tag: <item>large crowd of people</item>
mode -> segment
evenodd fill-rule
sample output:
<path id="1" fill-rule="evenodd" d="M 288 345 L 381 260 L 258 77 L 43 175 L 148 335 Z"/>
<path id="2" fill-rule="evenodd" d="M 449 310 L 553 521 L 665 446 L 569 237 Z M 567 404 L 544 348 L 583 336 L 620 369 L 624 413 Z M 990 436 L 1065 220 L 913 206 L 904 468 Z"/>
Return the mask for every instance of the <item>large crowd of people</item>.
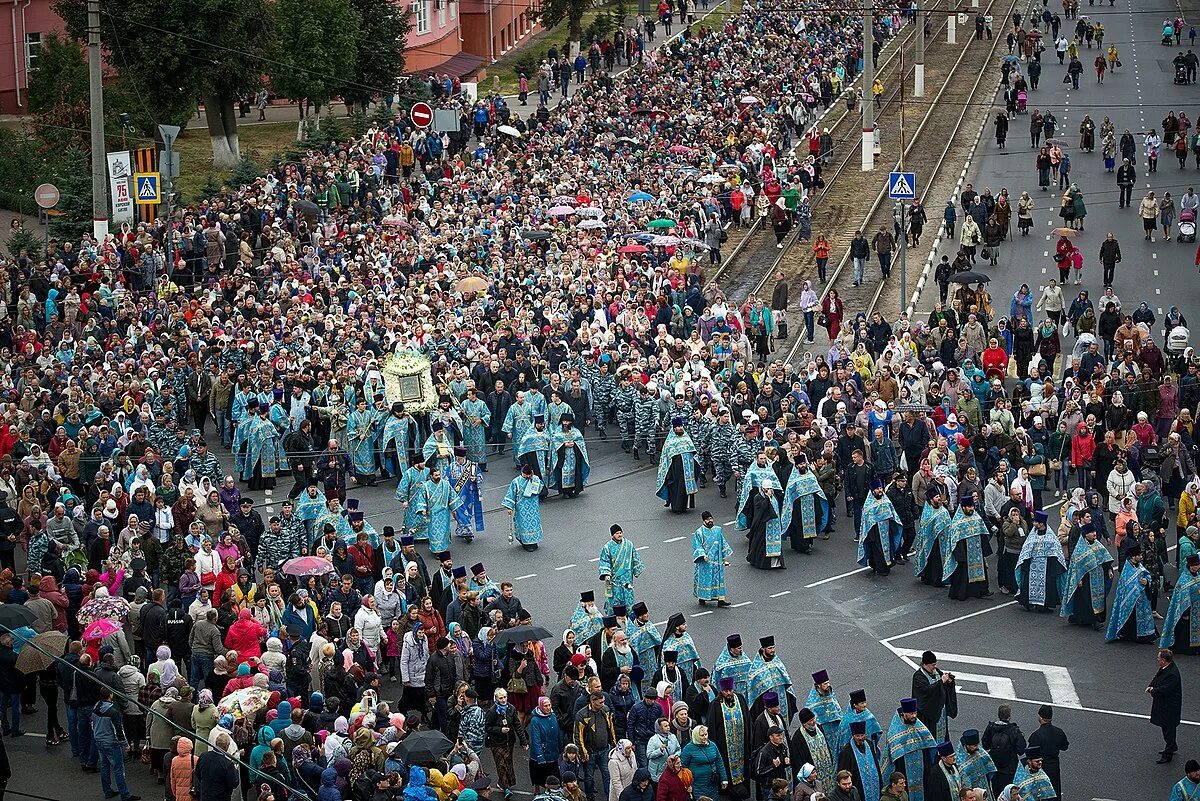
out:
<path id="1" fill-rule="evenodd" d="M 697 650 L 681 613 L 658 628 L 633 588 L 643 565 L 618 524 L 597 560 L 604 600 L 585 590 L 557 647 L 536 628 L 566 619 L 566 610 L 525 608 L 510 581 L 462 555 L 484 531 L 483 474 L 499 474 L 510 541 L 533 555 L 542 540 L 541 504 L 551 490 L 583 508 L 592 448 L 611 436 L 633 460 L 657 460 L 654 491 L 672 513 L 689 514 L 711 480 L 748 536 L 746 559 L 757 569 L 783 569 L 839 532 L 858 541 L 858 562 L 881 576 L 911 562 L 914 576 L 960 600 L 1001 592 L 1118 640 L 1158 641 L 1161 671 L 1151 689 L 1170 762 L 1179 718 L 1177 653 L 1200 647 L 1200 529 L 1193 416 L 1200 401 L 1200 374 L 1189 353 L 1157 345 L 1150 309 L 1123 310 L 1119 299 L 1022 286 L 1000 310 L 983 283 L 953 283 L 981 255 L 992 263 L 1024 203 L 969 190 L 944 213 L 944 225 L 963 217 L 961 252 L 936 272 L 942 301 L 924 321 L 847 311 L 835 293 L 779 277 L 769 297 L 731 298 L 707 275 L 721 260 L 726 227 L 767 216 L 778 231 L 811 224 L 809 197 L 835 144 L 820 122 L 859 72 L 861 20 L 814 3 L 750 3 L 716 29 L 700 24 L 656 50 L 623 49 L 638 69 L 613 79 L 610 41 L 594 43 L 570 99 L 549 107 L 550 64 L 536 79 L 538 108 L 524 120 L 497 97 L 472 105 L 439 88 L 440 104 L 461 109 L 460 134 L 415 130 L 404 115 L 150 225 L 124 226 L 102 241 L 51 242 L 45 260 L 19 254 L 1 263 L 0 576 L 0 706 L 5 736 L 22 736 L 24 715 L 45 714 L 46 743 L 100 776 L 105 797 L 133 801 L 124 766 L 144 761 L 168 799 L 476 800 L 530 785 L 543 801 L 700 801 L 717 797 L 841 801 L 1023 801 L 1060 795 L 1059 753 L 1069 746 L 1047 705 L 1027 738 L 1003 705 L 996 721 L 951 735 L 958 708 L 954 679 L 928 651 L 886 727 L 869 711 L 865 691 L 834 687 L 822 669 L 802 694 L 767 636 L 751 656 L 736 633 L 710 664 Z M 735 549 L 706 511 L 693 537 L 695 601 L 730 606 L 724 569 Z M 851 245 L 860 281 L 873 248 L 885 275 L 898 237 L 917 245 L 926 214 L 919 203 L 894 226 Z M 789 336 L 829 335 L 829 349 L 798 365 L 771 359 L 796 307 L 803 321 Z M 288 476 L 287 500 L 264 520 L 260 493 Z M 905 13 L 876 14 L 875 48 L 899 30 Z M 358 490 L 387 482 L 395 502 L 368 510 Z M 1177 790 L 1187 799 L 1200 789 L 1200 767 L 1190 760 Z M 1044 499 L 1062 498 L 1061 524 L 1052 529 Z M 390 401 L 397 372 L 420 386 Z M 816 232 L 821 284 L 830 245 Z M 1187 321 L 1172 307 L 1165 344 Z"/>

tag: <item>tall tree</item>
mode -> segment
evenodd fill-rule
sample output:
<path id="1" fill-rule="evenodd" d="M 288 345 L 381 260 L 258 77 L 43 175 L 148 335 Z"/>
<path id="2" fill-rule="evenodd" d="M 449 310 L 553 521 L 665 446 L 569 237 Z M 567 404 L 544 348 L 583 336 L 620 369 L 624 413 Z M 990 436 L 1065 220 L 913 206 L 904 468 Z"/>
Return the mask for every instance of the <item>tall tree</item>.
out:
<path id="1" fill-rule="evenodd" d="M 319 125 L 320 108 L 345 87 L 345 76 L 352 74 L 356 66 L 360 18 L 349 0 L 277 0 L 274 5 L 276 33 L 270 76 L 271 87 L 279 94 L 298 103 L 300 111 L 300 130 L 302 135 L 309 105 L 314 107 Z"/>
<path id="2" fill-rule="evenodd" d="M 407 4 L 390 0 L 350 0 L 351 7 L 358 13 L 360 20 L 356 42 L 357 56 L 353 74 L 339 92 L 346 102 L 356 104 L 365 112 L 372 98 L 392 91 L 405 66 L 404 48 L 411 26 L 409 20 L 410 10 Z"/>
<path id="3" fill-rule="evenodd" d="M 261 87 L 262 75 L 271 68 L 264 58 L 270 46 L 274 22 L 267 0 L 174 0 L 165 4 L 156 0 L 105 0 L 101 14 L 101 36 L 110 68 L 144 81 L 140 99 L 146 108 L 153 109 L 156 122 L 185 125 L 195 110 L 195 98 L 202 98 L 216 167 L 232 168 L 240 158 L 235 100 Z M 72 36 L 83 41 L 86 35 L 86 0 L 55 0 L 54 9 L 66 22 Z"/>
<path id="4" fill-rule="evenodd" d="M 568 32 L 569 46 L 569 53 L 572 57 L 579 52 L 583 33 L 582 26 L 582 20 L 585 10 L 592 4 L 587 0 L 544 0 L 541 7 L 541 22 L 547 29 L 559 24 L 566 19 L 569 24 Z"/>

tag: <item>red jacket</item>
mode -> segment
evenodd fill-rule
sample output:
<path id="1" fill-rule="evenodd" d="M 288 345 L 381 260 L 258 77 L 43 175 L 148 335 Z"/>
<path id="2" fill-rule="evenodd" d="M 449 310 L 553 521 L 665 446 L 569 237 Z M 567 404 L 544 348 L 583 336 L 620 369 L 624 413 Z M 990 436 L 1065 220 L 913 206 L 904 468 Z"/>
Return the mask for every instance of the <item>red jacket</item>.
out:
<path id="1" fill-rule="evenodd" d="M 41 597 L 52 602 L 56 609 L 56 615 L 52 624 L 54 631 L 67 632 L 67 620 L 66 613 L 69 603 L 64 591 L 58 587 L 55 579 L 51 576 L 44 576 L 39 584 Z"/>
<path id="2" fill-rule="evenodd" d="M 1094 458 L 1096 448 L 1096 444 L 1094 435 L 1085 432 L 1081 432 L 1072 438 L 1071 457 L 1071 465 L 1074 467 L 1081 467 Z"/>
<path id="3" fill-rule="evenodd" d="M 683 784 L 678 775 L 668 768 L 662 773 L 656 792 L 656 801 L 690 801 L 690 791 Z"/>
<path id="4" fill-rule="evenodd" d="M 244 609 L 239 612 L 239 619 L 231 625 L 225 639 L 226 648 L 237 651 L 240 661 L 244 662 L 251 657 L 260 657 L 262 653 L 262 640 L 267 636 L 267 629 L 251 616 L 250 610 Z"/>
<path id="5" fill-rule="evenodd" d="M 1007 370 L 1008 356 L 1004 349 L 998 346 L 994 348 L 990 347 L 984 350 L 982 354 L 982 360 L 985 373 L 989 378 L 1004 378 Z"/>

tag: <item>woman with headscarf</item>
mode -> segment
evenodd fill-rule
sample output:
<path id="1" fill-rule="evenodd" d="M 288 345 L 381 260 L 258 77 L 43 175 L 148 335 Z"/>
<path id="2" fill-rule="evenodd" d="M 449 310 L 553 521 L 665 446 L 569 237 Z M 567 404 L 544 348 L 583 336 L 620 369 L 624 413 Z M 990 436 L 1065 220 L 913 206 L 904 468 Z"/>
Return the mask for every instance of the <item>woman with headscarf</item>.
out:
<path id="1" fill-rule="evenodd" d="M 127 488 L 130 495 L 136 495 L 138 489 L 145 489 L 148 495 L 152 495 L 155 491 L 155 486 L 151 478 L 148 467 L 144 464 L 139 464 L 136 468 Z"/>
<path id="2" fill-rule="evenodd" d="M 635 773 L 638 767 L 635 756 L 633 743 L 627 739 L 619 739 L 616 745 L 611 750 L 608 757 L 608 766 L 610 779 L 608 801 L 619 801 L 620 796 L 624 789 L 633 783 Z"/>
<path id="3" fill-rule="evenodd" d="M 234 516 L 238 514 L 240 505 L 241 495 L 240 489 L 236 485 L 235 481 L 232 475 L 227 475 L 224 480 L 223 486 L 219 489 L 219 495 L 220 501 L 229 516 Z"/>
<path id="4" fill-rule="evenodd" d="M 179 701 L 179 692 L 175 687 L 167 686 L 161 697 L 152 704 L 148 720 L 148 733 L 151 755 L 150 765 L 152 774 L 165 781 L 167 773 L 167 767 L 164 762 L 165 757 L 172 747 L 172 738 L 176 732 L 168 721 L 172 705 Z"/>
<path id="5" fill-rule="evenodd" d="M 690 741 L 684 746 L 681 756 L 682 765 L 691 771 L 693 779 L 692 790 L 695 798 L 705 796 L 714 799 L 719 798 L 719 791 L 728 786 L 728 777 L 724 759 L 716 745 L 709 738 L 708 726 L 698 725 L 692 730 Z"/>
<path id="6" fill-rule="evenodd" d="M 197 705 L 193 708 L 191 716 L 191 728 L 196 732 L 197 738 L 196 751 L 197 755 L 204 753 L 208 748 L 207 744 L 209 735 L 212 729 L 217 724 L 218 714 L 214 702 L 212 691 L 206 688 L 199 691 Z"/>
<path id="7" fill-rule="evenodd" d="M 334 720 L 333 729 L 327 736 L 324 745 L 324 753 L 328 764 L 333 764 L 338 757 L 348 758 L 353 744 L 349 737 L 349 723 L 346 717 L 342 716 Z"/>
<path id="8" fill-rule="evenodd" d="M 354 744 L 350 751 L 349 756 L 351 765 L 350 778 L 352 784 L 365 775 L 368 770 L 383 771 L 385 759 L 384 752 L 375 743 L 374 734 L 371 729 L 364 727 L 359 728 L 354 734 L 353 739 Z"/>
<path id="9" fill-rule="evenodd" d="M 171 652 L 170 646 L 164 645 L 160 645 L 155 651 L 156 661 L 150 665 L 150 669 L 157 670 L 160 676 L 162 687 L 169 688 L 174 682 L 179 673 Z"/>

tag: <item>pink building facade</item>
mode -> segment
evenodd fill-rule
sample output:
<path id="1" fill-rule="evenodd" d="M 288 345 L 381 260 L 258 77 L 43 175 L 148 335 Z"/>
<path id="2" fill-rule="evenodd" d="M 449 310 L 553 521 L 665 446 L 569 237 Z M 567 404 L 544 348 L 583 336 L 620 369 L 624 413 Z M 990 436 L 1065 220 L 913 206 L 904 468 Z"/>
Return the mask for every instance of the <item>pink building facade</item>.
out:
<path id="1" fill-rule="evenodd" d="M 51 0 L 0 0 L 0 114 L 28 114 L 26 94 L 30 75 L 36 69 L 38 53 L 42 41 L 54 32 L 64 30 L 65 26 L 61 19 L 51 10 Z"/>

